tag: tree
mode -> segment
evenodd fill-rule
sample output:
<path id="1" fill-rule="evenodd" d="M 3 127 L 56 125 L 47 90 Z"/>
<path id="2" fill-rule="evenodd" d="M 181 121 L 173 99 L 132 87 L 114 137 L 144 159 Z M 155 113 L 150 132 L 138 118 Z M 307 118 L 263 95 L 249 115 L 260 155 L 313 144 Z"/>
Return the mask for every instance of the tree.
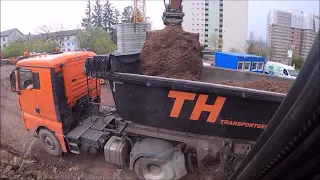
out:
<path id="1" fill-rule="evenodd" d="M 45 35 L 47 41 L 48 39 L 49 41 L 50 35 L 49 37 L 49 33 L 51 33 L 53 29 L 50 25 L 46 24 L 48 25 L 44 25 L 37 27 L 35 31 L 39 34 L 41 34 Z"/>
<path id="2" fill-rule="evenodd" d="M 274 56 L 274 48 L 273 44 L 270 44 L 268 47 L 267 54 L 267 58 L 270 62 L 272 59 L 273 54 Z"/>
<path id="3" fill-rule="evenodd" d="M 223 43 L 223 39 L 219 37 L 218 33 L 213 33 L 209 38 L 209 43 L 213 48 L 215 51 L 218 51 L 222 49 Z"/>
<path id="4" fill-rule="evenodd" d="M 103 7 L 103 29 L 108 32 L 111 36 L 113 41 L 116 42 L 116 26 L 119 22 L 119 18 L 120 14 L 118 10 L 112 6 L 112 4 L 107 0 Z"/>
<path id="5" fill-rule="evenodd" d="M 103 23 L 102 14 L 102 6 L 100 2 L 100 0 L 96 0 L 95 2 L 94 9 L 92 17 L 92 25 L 95 27 L 102 27 L 102 21 Z"/>
<path id="6" fill-rule="evenodd" d="M 303 57 L 299 56 L 299 55 L 296 49 L 293 49 L 292 60 L 292 65 L 295 65 L 295 68 L 300 69 L 302 66 L 304 62 L 304 61 Z"/>
<path id="7" fill-rule="evenodd" d="M 82 18 L 81 26 L 85 28 L 88 28 L 92 26 L 92 9 L 90 0 L 88 0 L 87 9 L 86 7 L 85 13 L 85 17 Z"/>
<path id="8" fill-rule="evenodd" d="M 4 58 L 14 57 L 17 56 L 22 56 L 24 52 L 24 51 L 41 53 L 44 52 L 50 52 L 54 51 L 55 47 L 57 47 L 58 46 L 56 42 L 51 40 L 47 40 L 43 39 L 44 40 L 39 40 L 31 44 L 32 43 L 26 42 L 16 42 L 8 44 L 8 46 L 7 47 L 3 49 Z"/>
<path id="9" fill-rule="evenodd" d="M 61 48 L 62 43 L 64 39 L 64 35 L 65 29 L 63 25 L 64 24 L 60 24 L 60 26 L 59 26 L 54 34 L 53 40 L 54 39 L 57 43 Z"/>
<path id="10" fill-rule="evenodd" d="M 232 46 L 229 50 L 229 52 L 241 52 L 239 50 L 233 47 Z"/>
<path id="11" fill-rule="evenodd" d="M 246 53 L 251 54 L 255 53 L 254 52 L 254 48 L 256 40 L 255 37 L 254 33 L 250 31 L 249 39 L 247 40 L 246 41 Z"/>
<path id="12" fill-rule="evenodd" d="M 128 6 L 124 8 L 122 14 L 121 19 L 122 23 L 133 23 L 134 21 L 133 13 L 133 9 L 132 6 Z"/>
<path id="13" fill-rule="evenodd" d="M 110 0 L 107 0 L 103 7 L 102 14 L 102 25 L 103 29 L 109 33 L 110 33 L 113 25 L 113 19 L 112 19 L 114 15 L 113 14 L 113 10 L 111 5 L 113 5 L 108 1 Z"/>
<path id="14" fill-rule="evenodd" d="M 81 49 L 91 50 L 98 54 L 104 54 L 112 52 L 115 50 L 116 46 L 112 40 L 109 34 L 101 28 L 93 27 L 95 28 L 89 28 L 85 30 L 82 30 L 77 34 L 76 39 L 78 44 Z"/>
<path id="15" fill-rule="evenodd" d="M 246 40 L 246 46 L 245 50 L 247 54 L 253 54 L 258 56 L 262 56 L 266 58 L 268 55 L 268 54 L 272 53 L 269 51 L 274 49 L 270 49 L 267 44 L 261 37 L 258 40 L 256 37 L 254 33 L 252 32 L 251 31 L 248 40 Z"/>

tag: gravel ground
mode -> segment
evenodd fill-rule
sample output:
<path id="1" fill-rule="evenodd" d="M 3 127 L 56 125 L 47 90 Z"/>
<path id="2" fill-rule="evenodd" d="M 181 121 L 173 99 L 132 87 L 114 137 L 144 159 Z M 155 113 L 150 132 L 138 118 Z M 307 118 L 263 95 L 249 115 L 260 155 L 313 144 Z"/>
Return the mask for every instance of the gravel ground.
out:
<path id="1" fill-rule="evenodd" d="M 96 155 L 87 154 L 83 153 L 79 155 L 69 153 L 59 157 L 54 157 L 48 154 L 41 146 L 39 141 L 34 138 L 34 133 L 25 129 L 20 110 L 17 94 L 10 91 L 9 76 L 10 72 L 14 69 L 14 65 L 2 65 L 1 68 L 1 150 L 1 163 L 0 170 L 2 179 L 36 179 L 38 180 L 45 179 L 117 179 L 136 180 L 137 178 L 133 171 L 131 171 L 127 168 L 123 168 L 115 165 L 107 164 L 104 159 L 103 152 L 101 151 Z M 225 179 L 217 175 L 217 163 L 209 163 L 206 167 L 188 175 L 185 179 L 221 180 Z M 112 96 L 108 84 L 102 86 L 102 104 L 114 105 Z M 27 162 L 22 167 L 21 166 L 22 162 Z M 30 149 L 31 142 L 33 144 Z M 123 172 L 119 174 L 119 170 Z"/>

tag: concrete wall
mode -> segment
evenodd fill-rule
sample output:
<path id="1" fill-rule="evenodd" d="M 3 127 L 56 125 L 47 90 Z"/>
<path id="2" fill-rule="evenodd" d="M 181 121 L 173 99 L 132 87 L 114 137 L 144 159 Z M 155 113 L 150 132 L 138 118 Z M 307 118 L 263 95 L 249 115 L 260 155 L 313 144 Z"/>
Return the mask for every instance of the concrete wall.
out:
<path id="1" fill-rule="evenodd" d="M 222 81 L 228 81 L 230 80 L 238 82 L 246 82 L 260 80 L 274 81 L 289 82 L 293 82 L 293 80 L 285 78 L 278 77 L 264 74 L 250 72 L 246 72 L 228 69 L 221 68 L 215 67 L 208 67 L 204 66 L 201 78 L 202 83 L 203 82 L 214 83 L 218 83 Z"/>

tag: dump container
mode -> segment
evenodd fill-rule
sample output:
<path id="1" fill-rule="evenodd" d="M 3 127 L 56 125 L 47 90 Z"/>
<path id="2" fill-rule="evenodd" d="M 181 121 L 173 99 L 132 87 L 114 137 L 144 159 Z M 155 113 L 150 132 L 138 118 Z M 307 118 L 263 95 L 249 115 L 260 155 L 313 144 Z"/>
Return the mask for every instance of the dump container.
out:
<path id="1" fill-rule="evenodd" d="M 256 140 L 264 129 L 266 128 L 271 118 L 279 106 L 286 95 L 278 93 L 222 85 L 210 83 L 159 77 L 135 74 L 122 71 L 115 72 L 109 69 L 102 73 L 93 73 L 99 78 L 109 80 L 113 95 L 118 114 L 124 119 L 134 123 L 182 131 L 183 132 L 190 132 L 213 136 L 252 140 Z M 102 62 L 111 63 L 111 56 L 108 56 L 108 60 Z M 125 65 L 136 64 L 137 59 Z M 118 61 L 122 61 L 123 56 L 119 56 Z M 88 71 L 95 68 L 87 68 Z M 137 68 L 136 72 L 140 72 Z"/>

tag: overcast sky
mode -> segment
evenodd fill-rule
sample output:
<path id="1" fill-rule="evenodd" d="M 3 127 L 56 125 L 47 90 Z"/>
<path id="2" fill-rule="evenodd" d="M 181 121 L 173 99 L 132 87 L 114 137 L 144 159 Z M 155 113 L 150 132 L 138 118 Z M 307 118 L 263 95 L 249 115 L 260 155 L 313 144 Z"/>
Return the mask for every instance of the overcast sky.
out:
<path id="1" fill-rule="evenodd" d="M 87 2 L 86 0 L 78 1 L 45 1 L 35 0 L 31 1 L 1 0 L 1 31 L 14 28 L 18 28 L 21 32 L 26 34 L 30 32 L 32 34 L 36 33 L 37 27 L 46 24 L 56 27 L 61 23 L 67 29 L 73 29 L 79 27 L 81 22 L 81 18 L 84 14 Z M 298 1 L 290 0 L 280 1 L 272 0 L 266 1 L 254 0 L 249 2 L 249 10 L 248 14 L 249 18 L 249 31 L 253 31 L 256 35 L 266 39 L 267 14 L 270 10 L 277 9 L 282 10 L 293 9 L 300 10 L 318 15 L 319 15 L 319 0 L 305 1 Z M 150 17 L 154 27 L 157 29 L 163 28 L 161 16 L 164 9 L 163 0 L 146 0 L 147 4 L 147 16 Z M 114 6 L 121 12 L 126 5 L 133 5 L 133 2 L 129 0 L 120 0 L 116 1 L 111 1 Z M 104 0 L 100 1 L 104 4 Z M 237 21 L 236 17 L 233 18 Z"/>

